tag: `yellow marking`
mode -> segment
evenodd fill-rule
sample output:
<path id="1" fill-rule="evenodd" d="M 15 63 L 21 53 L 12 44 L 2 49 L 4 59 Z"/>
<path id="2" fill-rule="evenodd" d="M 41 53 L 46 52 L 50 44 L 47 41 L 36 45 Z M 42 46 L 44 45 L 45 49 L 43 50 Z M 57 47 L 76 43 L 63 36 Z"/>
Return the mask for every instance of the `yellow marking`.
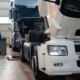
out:
<path id="1" fill-rule="evenodd" d="M 54 17 L 51 5 L 50 6 L 50 2 L 48 3 L 50 10 L 50 12 L 53 19 Z"/>

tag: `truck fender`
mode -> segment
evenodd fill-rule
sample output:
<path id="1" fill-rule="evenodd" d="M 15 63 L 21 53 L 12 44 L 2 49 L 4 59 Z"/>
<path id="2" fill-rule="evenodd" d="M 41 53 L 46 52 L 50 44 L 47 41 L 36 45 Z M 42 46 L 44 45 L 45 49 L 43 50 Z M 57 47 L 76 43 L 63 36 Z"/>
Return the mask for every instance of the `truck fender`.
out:
<path id="1" fill-rule="evenodd" d="M 37 58 L 39 70 L 43 71 L 41 70 L 46 67 L 45 64 L 45 55 L 42 54 L 45 52 L 45 46 L 37 46 L 36 50 L 37 48 Z"/>

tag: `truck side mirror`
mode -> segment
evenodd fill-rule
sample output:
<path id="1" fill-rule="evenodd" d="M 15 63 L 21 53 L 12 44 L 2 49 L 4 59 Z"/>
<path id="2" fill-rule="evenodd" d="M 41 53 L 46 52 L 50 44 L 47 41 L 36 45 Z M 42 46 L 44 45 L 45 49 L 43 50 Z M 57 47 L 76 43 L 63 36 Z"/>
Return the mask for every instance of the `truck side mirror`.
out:
<path id="1" fill-rule="evenodd" d="M 12 30 L 9 26 L 8 29 L 12 31 Z"/>
<path id="2" fill-rule="evenodd" d="M 12 19 L 12 10 L 9 10 L 9 19 Z"/>
<path id="3" fill-rule="evenodd" d="M 45 1 L 54 3 L 58 5 L 60 4 L 60 0 L 42 0 Z"/>

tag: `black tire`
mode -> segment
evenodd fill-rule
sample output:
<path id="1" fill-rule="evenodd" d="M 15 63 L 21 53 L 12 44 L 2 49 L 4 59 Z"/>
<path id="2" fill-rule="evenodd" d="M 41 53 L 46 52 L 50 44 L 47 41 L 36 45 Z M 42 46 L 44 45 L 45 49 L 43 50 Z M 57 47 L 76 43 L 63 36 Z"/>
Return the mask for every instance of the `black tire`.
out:
<path id="1" fill-rule="evenodd" d="M 11 44 L 10 46 L 9 44 L 9 48 L 12 48 Z"/>
<path id="2" fill-rule="evenodd" d="M 62 80 L 66 80 L 65 76 L 56 76 L 56 80 L 60 80 L 58 79 Z"/>
<path id="3" fill-rule="evenodd" d="M 12 51 L 16 51 L 16 47 L 12 47 Z"/>
<path id="4" fill-rule="evenodd" d="M 39 67 L 38 62 L 38 60 L 36 48 L 34 48 L 34 55 L 36 52 L 36 56 L 33 56 L 32 58 L 33 62 L 32 60 L 33 67 L 32 68 L 34 72 L 34 77 L 35 75 L 36 80 L 46 80 L 46 75 L 42 72 L 40 71 L 38 65 Z"/>
<path id="5" fill-rule="evenodd" d="M 37 80 L 47 80 L 47 75 L 42 72 L 38 69 L 38 76 Z"/>
<path id="6" fill-rule="evenodd" d="M 33 53 L 34 47 L 31 43 L 31 47 L 30 50 L 31 50 L 30 54 L 31 52 L 30 57 L 30 62 L 29 60 L 30 64 L 30 65 L 32 69 L 32 61 Z"/>
<path id="7" fill-rule="evenodd" d="M 21 45 L 20 48 L 20 58 L 21 62 L 27 62 L 26 58 L 24 56 L 23 45 Z"/>
<path id="8" fill-rule="evenodd" d="M 35 65 L 35 60 L 36 62 L 34 55 L 32 58 L 32 65 L 31 66 L 34 73 L 35 78 L 37 79 L 38 78 L 37 67 Z"/>

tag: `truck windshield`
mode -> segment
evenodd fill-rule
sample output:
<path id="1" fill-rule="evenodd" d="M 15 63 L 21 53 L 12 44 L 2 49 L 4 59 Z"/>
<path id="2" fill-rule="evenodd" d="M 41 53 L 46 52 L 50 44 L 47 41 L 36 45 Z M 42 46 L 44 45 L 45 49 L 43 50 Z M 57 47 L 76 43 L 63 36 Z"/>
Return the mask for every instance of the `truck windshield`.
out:
<path id="1" fill-rule="evenodd" d="M 17 19 L 25 17 L 39 17 L 39 15 L 38 8 L 18 8 L 16 9 L 17 15 L 16 14 L 17 18 Z"/>
<path id="2" fill-rule="evenodd" d="M 62 8 L 62 12 L 65 14 L 63 15 L 67 15 L 71 17 L 71 16 L 74 17 L 80 17 L 80 0 L 63 0 L 61 10 Z"/>

